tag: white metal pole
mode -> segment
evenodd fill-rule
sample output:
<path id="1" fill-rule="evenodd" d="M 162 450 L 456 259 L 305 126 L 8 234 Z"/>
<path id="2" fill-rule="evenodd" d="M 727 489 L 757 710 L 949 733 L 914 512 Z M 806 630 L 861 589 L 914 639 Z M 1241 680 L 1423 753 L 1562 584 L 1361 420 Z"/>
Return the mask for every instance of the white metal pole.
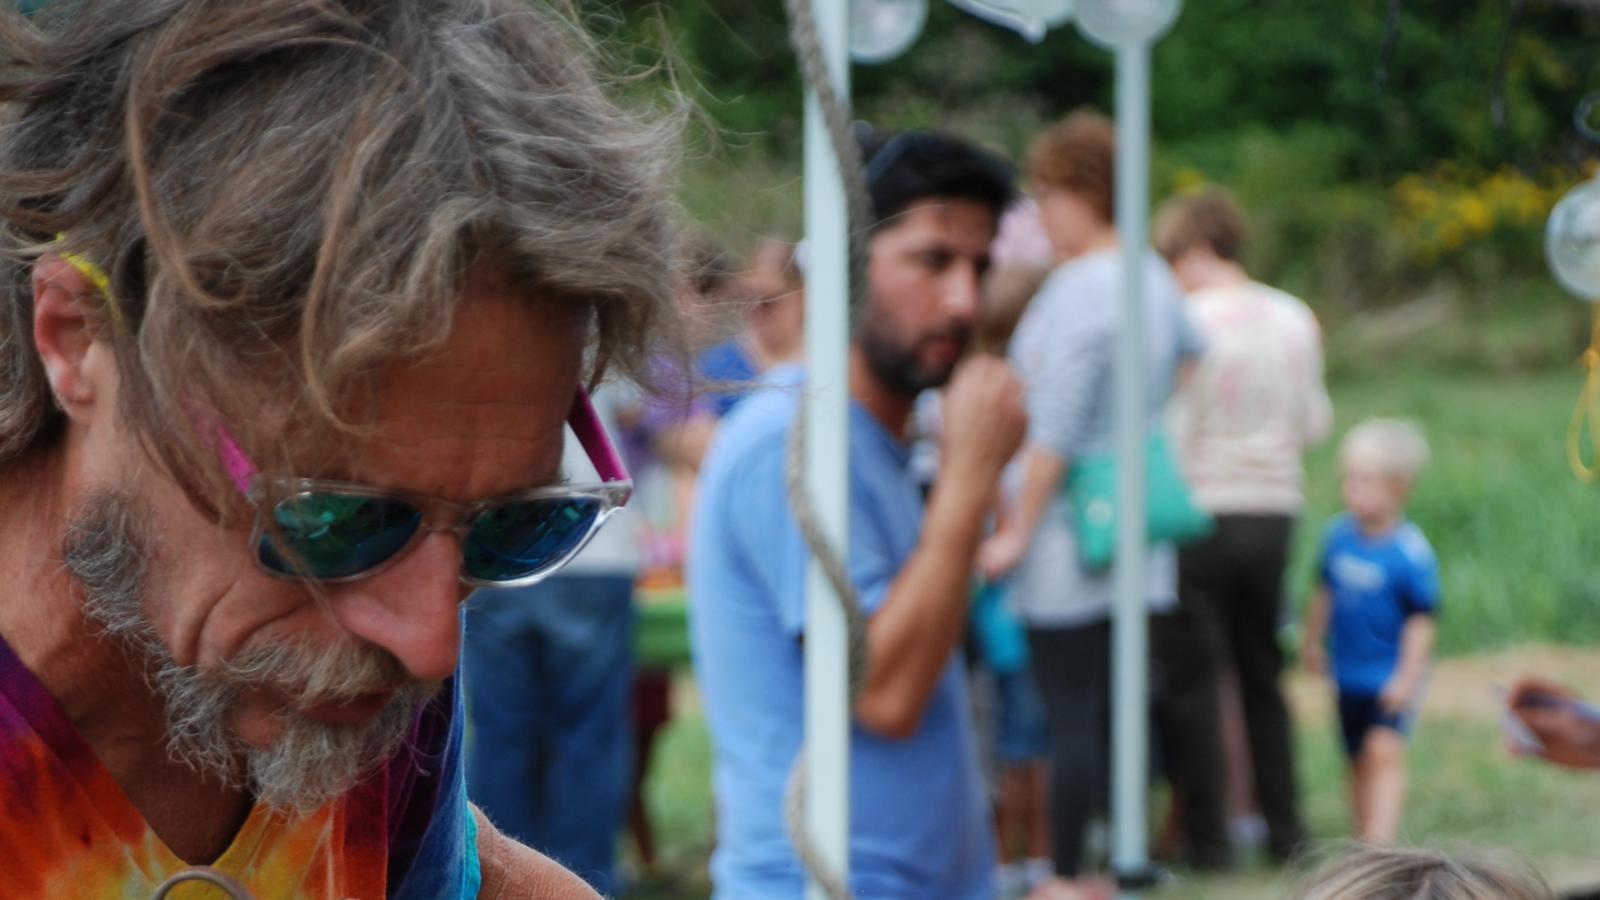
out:
<path id="1" fill-rule="evenodd" d="M 808 251 L 806 333 L 807 374 L 805 400 L 808 411 L 806 485 L 826 542 L 841 550 L 848 546 L 848 266 L 846 201 L 840 170 L 815 94 L 806 93 L 804 149 L 804 203 Z M 804 649 L 804 724 L 807 753 L 807 826 L 829 867 L 848 879 L 850 719 L 848 705 L 846 621 L 838 598 L 814 558 L 807 570 L 807 619 Z M 824 61 L 839 98 L 849 98 L 847 0 L 812 0 Z M 807 900 L 826 900 L 819 885 L 808 880 Z"/>
<path id="2" fill-rule="evenodd" d="M 1149 41 L 1121 43 L 1116 49 L 1116 222 L 1123 259 L 1123 281 L 1116 370 L 1115 442 L 1118 460 L 1118 529 L 1114 579 L 1116 595 L 1113 630 L 1113 725 L 1112 756 L 1113 868 L 1120 873 L 1143 873 L 1147 867 L 1146 797 L 1148 772 L 1148 682 L 1146 498 L 1147 352 L 1143 282 L 1148 196 L 1149 113 Z"/>

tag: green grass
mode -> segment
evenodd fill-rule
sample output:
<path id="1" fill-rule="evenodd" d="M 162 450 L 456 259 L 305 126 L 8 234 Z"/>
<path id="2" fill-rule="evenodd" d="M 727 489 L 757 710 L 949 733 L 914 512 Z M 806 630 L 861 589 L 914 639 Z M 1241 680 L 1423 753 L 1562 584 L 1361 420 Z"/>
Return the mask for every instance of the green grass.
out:
<path id="1" fill-rule="evenodd" d="M 1334 391 L 1337 419 L 1335 437 L 1308 459 L 1309 508 L 1300 533 L 1291 594 L 1300 598 L 1312 580 L 1313 559 L 1323 523 L 1339 508 L 1334 452 L 1339 435 L 1362 418 L 1377 415 L 1410 417 L 1424 426 L 1434 458 L 1417 488 L 1408 513 L 1430 538 L 1439 556 L 1444 601 L 1440 623 L 1440 649 L 1447 654 L 1494 648 L 1530 640 L 1586 644 L 1600 638 L 1600 488 L 1578 483 L 1564 457 L 1567 426 L 1583 377 L 1577 369 L 1563 372 L 1499 377 L 1393 373 L 1338 385 Z"/>
<path id="2" fill-rule="evenodd" d="M 1600 844 L 1600 775 L 1574 774 L 1536 763 L 1510 760 L 1501 752 L 1496 728 L 1484 722 L 1434 718 L 1420 724 L 1412 746 L 1411 791 L 1403 837 L 1407 843 L 1450 849 L 1495 848 L 1524 855 L 1557 883 L 1600 885 L 1600 865 L 1594 864 L 1594 848 Z M 708 743 L 702 719 L 694 714 L 680 717 L 664 735 L 647 795 L 663 847 L 663 866 L 672 884 L 631 892 L 629 900 L 697 900 L 710 894 L 704 866 L 712 843 Z M 1349 830 L 1344 791 L 1344 761 L 1329 721 L 1302 721 L 1299 730 L 1299 771 L 1306 818 L 1323 856 L 1339 849 Z M 1158 895 L 1176 900 L 1279 898 L 1302 873 L 1249 868 L 1228 877 L 1184 877 Z"/>

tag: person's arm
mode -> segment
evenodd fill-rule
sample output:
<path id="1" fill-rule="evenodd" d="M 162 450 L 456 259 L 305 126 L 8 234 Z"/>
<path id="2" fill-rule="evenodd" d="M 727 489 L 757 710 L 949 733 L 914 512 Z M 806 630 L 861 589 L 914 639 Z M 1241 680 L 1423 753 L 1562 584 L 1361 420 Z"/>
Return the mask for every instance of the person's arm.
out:
<path id="1" fill-rule="evenodd" d="M 1307 311 L 1309 336 L 1306 354 L 1305 395 L 1302 407 L 1301 437 L 1304 447 L 1321 443 L 1331 433 L 1333 422 L 1333 406 L 1325 383 L 1325 364 L 1321 331 L 1314 317 Z"/>
<path id="2" fill-rule="evenodd" d="M 1427 613 L 1414 613 L 1406 619 L 1401 635 L 1401 655 L 1396 671 L 1384 686 L 1380 694 L 1380 705 L 1389 713 L 1398 713 L 1411 703 L 1426 671 L 1435 641 L 1436 627 L 1434 616 Z"/>
<path id="3" fill-rule="evenodd" d="M 1304 612 L 1301 648 L 1301 664 L 1308 673 L 1319 676 L 1325 674 L 1327 667 L 1325 642 L 1330 611 L 1329 591 L 1325 584 L 1318 584 Z"/>
<path id="4" fill-rule="evenodd" d="M 981 546 L 977 559 L 977 566 L 981 574 L 989 580 L 998 580 L 1015 568 L 1027 551 L 1035 531 L 1057 492 L 1068 468 L 1066 462 L 1044 445 L 1030 442 L 1024 451 L 1022 483 L 1015 506 L 998 522 L 994 533 Z"/>
<path id="5" fill-rule="evenodd" d="M 549 858 L 500 833 L 477 807 L 473 806 L 471 811 L 476 823 L 477 845 L 481 876 L 478 900 L 599 900 L 599 895 L 578 877 Z"/>
<path id="6" fill-rule="evenodd" d="M 856 720 L 868 730 L 887 738 L 905 738 L 915 732 L 940 676 L 964 630 L 971 588 L 970 577 L 986 511 L 993 500 L 1000 471 L 1019 446 L 1025 425 L 1020 386 L 1005 363 L 995 358 L 976 358 L 962 365 L 945 397 L 941 470 L 929 499 L 919 543 L 888 587 L 887 595 L 867 623 L 869 671 L 856 707 Z"/>
<path id="7" fill-rule="evenodd" d="M 1058 301 L 1062 295 L 1052 297 L 1042 294 L 1035 303 L 1047 303 L 1029 325 L 1041 335 L 1036 341 L 1048 340 L 1052 352 L 1032 355 L 1032 369 L 1026 373 L 1029 431 L 1023 461 L 1023 480 L 1013 515 L 980 547 L 978 559 L 979 572 L 991 581 L 1005 576 L 1021 562 L 1043 517 L 1051 507 L 1076 453 L 1081 449 L 1096 393 L 1105 388 L 1113 362 L 1109 349 L 1113 343 L 1110 320 L 1082 321 Z M 1057 289 L 1072 288 L 1058 284 Z"/>
<path id="8" fill-rule="evenodd" d="M 1529 678 L 1518 683 L 1508 698 L 1510 713 L 1520 719 L 1540 745 L 1532 752 L 1515 747 L 1513 752 L 1531 752 L 1554 764 L 1581 769 L 1600 769 L 1600 721 L 1579 711 L 1577 694 L 1561 686 L 1541 679 Z"/>

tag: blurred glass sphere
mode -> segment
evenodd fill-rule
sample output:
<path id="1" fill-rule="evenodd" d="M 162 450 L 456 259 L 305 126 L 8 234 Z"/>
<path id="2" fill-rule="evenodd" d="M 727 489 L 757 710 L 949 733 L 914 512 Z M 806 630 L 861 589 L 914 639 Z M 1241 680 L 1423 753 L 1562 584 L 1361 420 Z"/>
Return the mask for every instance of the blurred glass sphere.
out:
<path id="1" fill-rule="evenodd" d="M 863 64 L 874 64 L 888 61 L 904 53 L 915 41 L 922 31 L 928 14 L 927 0 L 850 0 L 850 53 L 853 60 Z"/>
<path id="2" fill-rule="evenodd" d="M 1569 191 L 1554 207 L 1547 222 L 1545 245 L 1547 260 L 1554 277 L 1568 291 L 1587 302 L 1600 302 L 1600 177 L 1581 184 Z"/>
<path id="3" fill-rule="evenodd" d="M 1182 5 L 1182 0 L 1077 0 L 1075 12 L 1080 30 L 1093 41 L 1113 47 L 1154 41 L 1166 32 L 1176 20 Z"/>

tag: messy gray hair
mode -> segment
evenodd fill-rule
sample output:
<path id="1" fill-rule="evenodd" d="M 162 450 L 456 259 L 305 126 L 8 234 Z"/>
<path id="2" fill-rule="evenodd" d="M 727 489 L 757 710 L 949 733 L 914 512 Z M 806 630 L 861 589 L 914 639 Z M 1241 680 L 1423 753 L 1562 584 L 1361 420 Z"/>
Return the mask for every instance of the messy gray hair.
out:
<path id="1" fill-rule="evenodd" d="M 593 380 L 609 364 L 644 380 L 654 334 L 674 333 L 674 238 L 666 175 L 673 158 L 672 116 L 648 127 L 611 103 L 591 67 L 596 52 L 566 12 L 534 9 L 527 0 L 56 0 L 30 19 L 0 12 L 0 337 L 0 465 L 53 444 L 62 423 L 32 341 L 31 266 L 45 252 L 68 251 L 98 264 L 110 277 L 110 298 L 91 297 L 120 369 L 122 416 L 197 500 L 227 488 L 204 424 L 213 414 L 265 469 L 287 465 L 285 434 L 349 430 L 358 394 L 382 365 L 436 348 L 447 337 L 468 270 L 486 269 L 534 303 L 582 310 L 596 340 L 586 375 Z M 260 422 L 262 408 L 282 409 L 290 421 Z"/>

